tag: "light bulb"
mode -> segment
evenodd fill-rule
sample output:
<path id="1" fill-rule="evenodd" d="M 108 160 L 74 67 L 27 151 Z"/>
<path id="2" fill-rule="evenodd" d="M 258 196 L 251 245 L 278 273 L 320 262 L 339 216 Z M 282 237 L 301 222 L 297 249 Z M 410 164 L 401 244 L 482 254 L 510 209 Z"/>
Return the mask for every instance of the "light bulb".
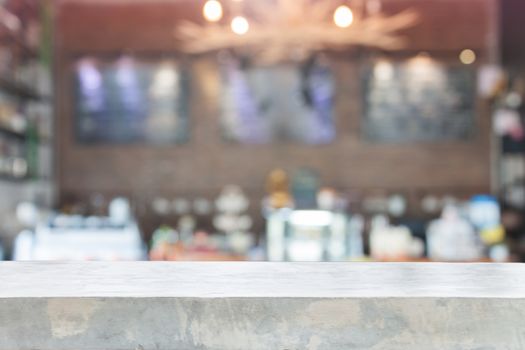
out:
<path id="1" fill-rule="evenodd" d="M 476 55 L 474 51 L 469 49 L 465 49 L 460 53 L 459 58 L 462 63 L 468 65 L 474 63 L 476 60 Z"/>
<path id="2" fill-rule="evenodd" d="M 222 17 L 223 15 L 223 11 L 222 6 L 220 2 L 216 0 L 208 0 L 205 4 L 203 8 L 203 15 L 205 19 L 211 22 L 215 22 L 219 21 Z"/>
<path id="3" fill-rule="evenodd" d="M 239 35 L 243 35 L 247 33 L 249 30 L 249 23 L 247 19 L 241 16 L 236 16 L 231 22 L 231 28 L 234 33 Z"/>
<path id="4" fill-rule="evenodd" d="M 353 14 L 352 10 L 348 7 L 344 5 L 340 5 L 335 11 L 333 17 L 334 22 L 338 27 L 345 28 L 349 27 L 353 22 L 354 17 Z"/>

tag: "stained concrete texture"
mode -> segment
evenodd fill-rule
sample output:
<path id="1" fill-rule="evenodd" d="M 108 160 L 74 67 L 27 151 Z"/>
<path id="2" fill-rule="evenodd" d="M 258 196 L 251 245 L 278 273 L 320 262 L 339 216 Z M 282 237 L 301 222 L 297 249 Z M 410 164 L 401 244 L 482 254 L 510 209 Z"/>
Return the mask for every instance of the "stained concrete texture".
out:
<path id="1" fill-rule="evenodd" d="M 0 268 L 0 350 L 37 350 L 212 349 L 319 350 L 328 349 L 443 350 L 486 350 L 525 349 L 525 265 L 469 264 L 246 263 L 1 263 Z"/>

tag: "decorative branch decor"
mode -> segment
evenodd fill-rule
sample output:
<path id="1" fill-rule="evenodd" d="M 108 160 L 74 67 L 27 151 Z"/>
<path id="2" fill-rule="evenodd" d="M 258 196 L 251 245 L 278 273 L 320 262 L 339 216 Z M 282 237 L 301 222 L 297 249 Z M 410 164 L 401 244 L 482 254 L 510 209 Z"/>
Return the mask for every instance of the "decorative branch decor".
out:
<path id="1" fill-rule="evenodd" d="M 416 11 L 409 9 L 394 15 L 385 15 L 380 12 L 354 15 L 348 7 L 342 6 L 335 11 L 334 1 L 288 0 L 276 0 L 271 4 L 266 1 L 257 1 L 249 2 L 250 22 L 245 17 L 239 16 L 234 17 L 231 23 L 207 23 L 203 25 L 187 21 L 180 24 L 175 30 L 175 36 L 180 41 L 182 51 L 192 54 L 197 54 L 228 49 L 250 52 L 257 61 L 266 63 L 292 59 L 301 60 L 316 52 L 331 50 L 343 50 L 356 45 L 373 47 L 385 50 L 397 50 L 406 46 L 406 38 L 399 35 L 398 31 L 412 27 L 418 23 L 420 16 Z M 215 18 L 209 22 L 218 22 L 222 14 L 222 7 L 219 7 L 220 13 L 215 13 Z M 364 2 L 360 0 L 356 9 L 364 9 Z M 218 1 L 212 0 L 215 6 L 222 6 Z M 333 14 L 334 22 L 329 21 Z"/>

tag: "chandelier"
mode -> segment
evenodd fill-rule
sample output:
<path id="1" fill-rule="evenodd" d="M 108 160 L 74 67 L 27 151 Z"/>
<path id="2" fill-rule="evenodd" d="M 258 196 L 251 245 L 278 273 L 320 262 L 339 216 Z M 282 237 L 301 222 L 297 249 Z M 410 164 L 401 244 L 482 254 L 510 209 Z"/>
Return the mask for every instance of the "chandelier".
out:
<path id="1" fill-rule="evenodd" d="M 380 0 L 353 0 L 351 7 L 343 1 L 319 0 L 259 0 L 253 1 L 231 0 L 207 0 L 202 9 L 202 14 L 206 22 L 202 24 L 186 21 L 179 24 L 174 31 L 183 53 L 198 54 L 228 49 L 242 52 L 248 54 L 258 61 L 267 63 L 285 60 L 302 60 L 317 52 L 326 51 L 341 51 L 353 46 L 365 46 L 385 50 L 397 50 L 406 47 L 407 39 L 397 33 L 418 23 L 420 15 L 414 10 L 408 9 L 393 15 L 387 15 L 382 12 Z"/>

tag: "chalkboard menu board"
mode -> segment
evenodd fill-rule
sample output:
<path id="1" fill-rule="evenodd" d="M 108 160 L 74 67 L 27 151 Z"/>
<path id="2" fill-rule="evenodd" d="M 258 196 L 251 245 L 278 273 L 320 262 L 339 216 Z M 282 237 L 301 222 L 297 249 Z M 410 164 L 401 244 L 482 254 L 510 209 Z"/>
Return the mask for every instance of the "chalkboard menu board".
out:
<path id="1" fill-rule="evenodd" d="M 173 60 L 156 59 L 141 60 L 127 56 L 111 60 L 88 58 L 79 59 L 75 67 L 75 122 L 77 140 L 83 143 L 156 143 L 161 144 L 186 142 L 189 136 L 188 98 L 187 73 Z"/>
<path id="2" fill-rule="evenodd" d="M 333 141 L 336 133 L 333 112 L 334 81 L 329 65 L 325 62 L 315 60 L 302 64 L 279 64 L 268 66 L 244 66 L 238 61 L 230 58 L 222 66 L 221 125 L 224 139 L 237 143 L 250 144 L 264 144 L 294 142 L 306 144 L 326 144 Z"/>
<path id="3" fill-rule="evenodd" d="M 365 71 L 363 82 L 364 100 L 364 130 L 366 138 L 371 141 L 400 143 L 407 142 L 421 142 L 458 141 L 467 140 L 473 135 L 475 121 L 475 71 L 468 67 L 448 67 L 426 57 L 418 57 L 402 62 L 379 61 Z"/>

